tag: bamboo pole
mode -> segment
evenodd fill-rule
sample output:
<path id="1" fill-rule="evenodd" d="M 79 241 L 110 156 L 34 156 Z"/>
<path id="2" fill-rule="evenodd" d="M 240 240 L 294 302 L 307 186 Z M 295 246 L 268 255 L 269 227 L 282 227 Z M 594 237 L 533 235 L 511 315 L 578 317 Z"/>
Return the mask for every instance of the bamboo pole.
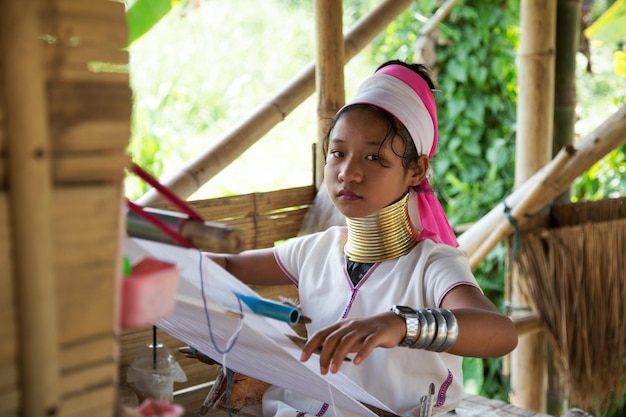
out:
<path id="1" fill-rule="evenodd" d="M 579 47 L 582 0 L 558 0 L 556 32 L 556 43 L 554 109 L 553 149 L 557 150 L 574 143 L 576 114 L 576 72 L 577 64 L 576 59 Z M 565 202 L 569 201 L 570 193 L 567 189 L 557 200 Z"/>
<path id="2" fill-rule="evenodd" d="M 552 143 L 554 151 L 570 145 L 574 143 L 576 115 L 576 83 L 577 57 L 579 45 L 582 0 L 558 0 L 556 22 L 556 47 L 554 97 L 554 126 Z M 555 367 L 555 358 L 551 351 L 547 349 L 547 378 L 546 413 L 553 415 L 560 415 L 564 413 L 563 405 L 566 404 L 562 383 Z M 554 201 L 569 202 L 571 194 L 569 186 Z"/>
<path id="3" fill-rule="evenodd" d="M 515 183 L 519 185 L 528 179 L 550 161 L 552 149 L 554 102 L 554 64 L 555 46 L 556 0 L 522 0 L 520 8 L 520 43 L 518 49 L 518 85 Z M 517 348 L 510 354 L 511 368 L 511 389 L 510 400 L 512 404 L 539 412 L 544 411 L 546 406 L 545 385 L 543 375 L 546 365 L 546 357 L 543 353 L 545 341 L 542 332 L 520 338 Z M 524 306 L 529 304 L 519 290 L 517 270 L 513 269 L 507 282 L 507 291 L 514 306 Z"/>
<path id="4" fill-rule="evenodd" d="M 315 63 L 313 62 L 304 69 L 283 89 L 258 108 L 246 119 L 235 126 L 210 147 L 193 159 L 170 177 L 160 181 L 181 198 L 185 199 L 227 166 L 261 138 L 315 91 Z M 384 0 L 368 14 L 364 16 L 344 38 L 345 59 L 346 63 L 365 47 L 392 21 L 412 4 L 414 0 Z M 154 190 L 150 190 L 136 201 L 139 205 L 149 206 L 163 201 L 162 197 Z"/>
<path id="5" fill-rule="evenodd" d="M 9 186 L 9 198 L 13 229 L 13 249 L 15 264 L 15 281 L 19 328 L 19 343 L 21 395 L 21 416 L 49 416 L 58 414 L 59 388 L 58 336 L 51 214 L 52 187 L 51 174 L 51 153 L 47 128 L 47 113 L 42 65 L 40 56 L 38 19 L 39 11 L 39 0 L 4 0 L 0 10 L 0 42 L 2 54 L 2 83 L 7 135 Z"/>
<path id="6" fill-rule="evenodd" d="M 318 190 L 323 180 L 324 168 L 324 160 L 323 141 L 328 129 L 331 120 L 335 114 L 345 104 L 344 71 L 344 46 L 342 16 L 343 18 L 342 2 L 334 0 L 317 0 L 315 4 L 316 41 L 316 87 L 318 103 L 317 113 L 318 117 L 318 136 L 314 169 L 315 183 Z"/>
<path id="7" fill-rule="evenodd" d="M 520 41 L 518 49 L 519 60 L 518 81 L 516 160 L 515 180 L 518 185 L 538 171 L 549 161 L 552 155 L 552 146 L 554 95 L 554 68 L 555 46 L 556 0 L 523 0 L 521 4 L 520 17 Z"/>

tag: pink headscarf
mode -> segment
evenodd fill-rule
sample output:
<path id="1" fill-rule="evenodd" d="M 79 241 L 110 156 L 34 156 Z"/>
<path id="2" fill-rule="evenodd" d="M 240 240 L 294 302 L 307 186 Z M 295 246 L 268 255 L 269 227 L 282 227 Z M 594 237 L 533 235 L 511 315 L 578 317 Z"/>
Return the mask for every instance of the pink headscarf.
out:
<path id="1" fill-rule="evenodd" d="M 408 130 L 420 154 L 427 154 L 430 159 L 435 154 L 438 137 L 437 115 L 435 99 L 427 82 L 419 74 L 404 66 L 396 64 L 392 64 L 379 69 L 375 74 L 364 81 L 353 99 L 349 101 L 346 105 L 361 103 L 373 105 L 387 111 L 396 117 Z M 459 246 L 455 235 L 446 217 L 443 209 L 426 177 L 421 184 L 422 191 L 418 192 L 410 191 L 409 215 L 414 226 L 419 233 L 419 239 L 428 238 L 438 243 L 443 243 L 455 247 Z"/>

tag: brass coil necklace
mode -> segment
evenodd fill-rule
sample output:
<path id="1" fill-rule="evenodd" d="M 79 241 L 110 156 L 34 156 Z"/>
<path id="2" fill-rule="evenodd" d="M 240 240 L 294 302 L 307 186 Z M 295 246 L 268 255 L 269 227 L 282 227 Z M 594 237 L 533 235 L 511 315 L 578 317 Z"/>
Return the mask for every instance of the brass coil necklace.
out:
<path id="1" fill-rule="evenodd" d="M 408 213 L 408 206 L 409 194 L 407 193 L 403 198 L 377 212 L 365 217 L 357 218 L 346 218 L 348 232 L 347 241 L 344 248 L 344 252 L 351 261 L 366 263 L 375 263 L 398 258 L 410 252 L 417 244 L 417 235 L 411 224 Z"/>

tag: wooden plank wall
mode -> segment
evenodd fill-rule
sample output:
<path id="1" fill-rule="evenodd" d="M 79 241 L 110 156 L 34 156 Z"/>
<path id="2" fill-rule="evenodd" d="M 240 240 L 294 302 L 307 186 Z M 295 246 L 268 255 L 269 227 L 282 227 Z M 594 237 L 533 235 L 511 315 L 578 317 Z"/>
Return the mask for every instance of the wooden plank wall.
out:
<path id="1" fill-rule="evenodd" d="M 277 242 L 296 236 L 300 229 L 303 219 L 315 196 L 316 188 L 312 185 L 308 186 L 276 191 L 197 201 L 189 203 L 205 220 L 219 222 L 240 229 L 244 242 L 243 249 L 271 247 Z M 168 347 L 187 375 L 187 382 L 174 384 L 175 397 L 174 401 L 184 406 L 190 415 L 196 415 L 210 389 L 206 384 L 215 379 L 217 367 L 204 364 L 194 359 L 190 359 L 179 353 L 178 349 L 187 345 L 158 329 L 158 341 Z M 138 351 L 147 344 L 152 343 L 152 327 L 123 332 L 121 340 L 120 383 L 120 390 L 127 393 L 130 388 L 125 382 L 128 369 Z M 297 292 L 294 286 L 263 287 L 254 286 L 253 289 L 268 298 L 276 300 L 281 296 L 297 299 Z M 174 210 L 171 206 L 161 205 L 161 209 Z"/>
<path id="2" fill-rule="evenodd" d="M 124 3 L 106 0 L 48 0 L 39 2 L 40 49 L 49 118 L 50 146 L 53 157 L 50 177 L 53 184 L 53 220 L 56 292 L 50 296 L 56 298 L 58 308 L 59 360 L 59 404 L 57 416 L 111 416 L 116 414 L 119 349 L 116 303 L 119 272 L 120 238 L 124 229 L 121 221 L 122 181 L 129 160 L 125 152 L 129 141 L 132 98 L 128 75 L 128 53 L 123 50 L 127 34 Z M 19 345 L 19 327 L 12 260 L 11 208 L 7 177 L 7 156 L 6 108 L 11 105 L 11 97 L 5 97 L 0 89 L 0 312 L 0 416 L 20 415 L 22 393 L 29 388 L 20 386 Z"/>

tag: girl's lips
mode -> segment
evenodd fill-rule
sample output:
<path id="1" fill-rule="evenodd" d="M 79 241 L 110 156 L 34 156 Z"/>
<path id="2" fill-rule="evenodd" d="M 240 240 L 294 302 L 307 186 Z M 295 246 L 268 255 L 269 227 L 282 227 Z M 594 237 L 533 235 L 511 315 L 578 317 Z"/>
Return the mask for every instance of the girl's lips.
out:
<path id="1" fill-rule="evenodd" d="M 340 190 L 338 193 L 338 197 L 343 200 L 348 201 L 352 201 L 356 200 L 360 198 L 360 196 L 355 193 L 351 191 L 345 190 Z"/>

